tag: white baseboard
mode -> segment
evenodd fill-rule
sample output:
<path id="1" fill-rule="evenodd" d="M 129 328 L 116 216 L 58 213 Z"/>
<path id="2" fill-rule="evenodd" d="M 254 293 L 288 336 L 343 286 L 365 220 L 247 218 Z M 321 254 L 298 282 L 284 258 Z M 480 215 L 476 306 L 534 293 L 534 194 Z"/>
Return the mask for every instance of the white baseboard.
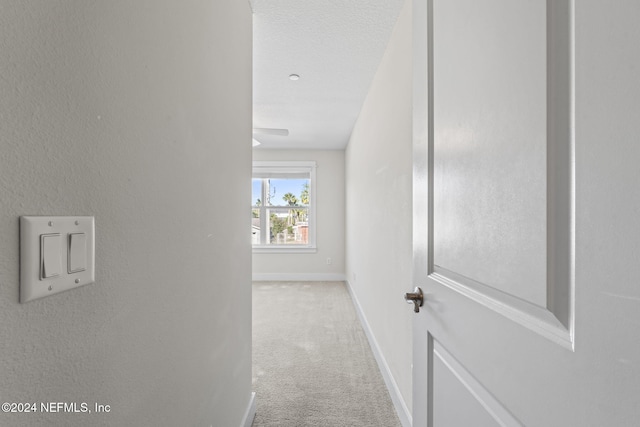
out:
<path id="1" fill-rule="evenodd" d="M 250 400 L 241 425 L 240 427 L 251 427 L 256 414 L 256 393 L 252 392 Z"/>
<path id="2" fill-rule="evenodd" d="M 347 276 L 343 273 L 253 273 L 252 278 L 253 281 L 345 281 Z"/>
<path id="3" fill-rule="evenodd" d="M 407 406 L 401 394 L 398 386 L 382 353 L 355 293 L 349 281 L 347 279 L 347 288 L 352 299 L 363 328 L 367 337 L 384 380 L 401 423 L 403 427 L 412 427 L 412 415 Z"/>

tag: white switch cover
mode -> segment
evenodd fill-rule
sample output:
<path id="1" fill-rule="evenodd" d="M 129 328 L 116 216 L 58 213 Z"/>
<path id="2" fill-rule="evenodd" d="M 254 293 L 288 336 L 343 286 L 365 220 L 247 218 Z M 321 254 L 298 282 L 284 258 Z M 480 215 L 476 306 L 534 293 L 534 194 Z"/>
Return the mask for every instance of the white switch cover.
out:
<path id="1" fill-rule="evenodd" d="M 24 303 L 29 301 L 95 282 L 95 244 L 94 217 L 84 216 L 56 217 L 32 216 L 20 216 L 20 302 Z"/>

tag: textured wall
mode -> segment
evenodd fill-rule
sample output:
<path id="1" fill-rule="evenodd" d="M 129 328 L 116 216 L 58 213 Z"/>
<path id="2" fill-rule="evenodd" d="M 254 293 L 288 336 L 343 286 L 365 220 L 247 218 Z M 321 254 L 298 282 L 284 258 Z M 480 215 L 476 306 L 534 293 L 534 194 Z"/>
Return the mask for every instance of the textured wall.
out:
<path id="1" fill-rule="evenodd" d="M 345 268 L 344 244 L 345 240 L 345 198 L 344 165 L 345 154 L 343 150 L 265 150 L 255 149 L 253 156 L 254 160 L 274 161 L 279 160 L 315 161 L 317 165 L 316 173 L 317 233 L 316 237 L 317 247 L 317 253 L 285 254 L 273 254 L 257 253 L 253 255 L 253 274 L 268 278 L 273 277 L 306 277 L 310 274 L 321 275 L 326 278 L 344 277 Z M 326 259 L 331 257 L 332 263 L 327 266 Z"/>
<path id="2" fill-rule="evenodd" d="M 249 215 L 241 215 L 249 198 L 251 102 L 251 16 L 248 2 L 229 0 L 203 1 L 113 1 L 5 0 L 0 7 L 0 243 L 0 402 L 95 402 L 111 405 L 111 414 L 0 414 L 1 426 L 239 426 L 250 397 L 250 242 L 245 232 Z M 94 215 L 96 220 L 96 283 L 23 305 L 19 304 L 19 215 L 74 215 Z"/>
<path id="3" fill-rule="evenodd" d="M 411 308 L 404 303 L 402 295 L 412 288 L 411 276 L 412 266 L 412 83 L 411 1 L 407 1 L 401 13 L 383 59 L 375 77 L 346 151 L 346 224 L 347 232 L 346 247 L 347 277 L 357 297 L 406 404 L 410 409 L 412 396 L 411 365 L 412 361 Z"/>

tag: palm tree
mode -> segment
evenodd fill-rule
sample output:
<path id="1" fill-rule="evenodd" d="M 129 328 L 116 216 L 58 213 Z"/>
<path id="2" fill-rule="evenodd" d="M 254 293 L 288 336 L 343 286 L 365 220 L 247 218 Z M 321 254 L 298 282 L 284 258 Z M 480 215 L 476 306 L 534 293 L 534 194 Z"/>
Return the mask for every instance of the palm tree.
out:
<path id="1" fill-rule="evenodd" d="M 292 193 L 289 192 L 284 195 L 283 198 L 284 201 L 287 202 L 288 206 L 298 206 L 298 200 L 296 196 Z M 293 216 L 294 210 L 290 209 L 289 212 L 288 224 L 291 226 L 295 224 L 295 221 Z"/>
<path id="2" fill-rule="evenodd" d="M 301 194 L 301 203 L 304 205 L 308 205 L 309 203 L 309 184 L 310 183 L 306 182 L 303 184 L 303 188 Z"/>
<path id="3" fill-rule="evenodd" d="M 290 193 L 286 193 L 283 197 L 283 200 L 290 206 L 298 206 L 298 200 L 296 196 L 292 193 L 288 192 Z"/>

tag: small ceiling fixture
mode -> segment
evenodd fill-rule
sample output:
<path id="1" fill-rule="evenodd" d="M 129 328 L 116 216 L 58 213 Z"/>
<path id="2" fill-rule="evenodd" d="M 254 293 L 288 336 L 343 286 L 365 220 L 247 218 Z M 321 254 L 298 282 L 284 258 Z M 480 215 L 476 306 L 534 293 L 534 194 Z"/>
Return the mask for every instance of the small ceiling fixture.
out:
<path id="1" fill-rule="evenodd" d="M 290 74 L 289 77 L 290 80 L 295 81 L 299 80 L 300 78 L 301 77 L 297 74 Z"/>

